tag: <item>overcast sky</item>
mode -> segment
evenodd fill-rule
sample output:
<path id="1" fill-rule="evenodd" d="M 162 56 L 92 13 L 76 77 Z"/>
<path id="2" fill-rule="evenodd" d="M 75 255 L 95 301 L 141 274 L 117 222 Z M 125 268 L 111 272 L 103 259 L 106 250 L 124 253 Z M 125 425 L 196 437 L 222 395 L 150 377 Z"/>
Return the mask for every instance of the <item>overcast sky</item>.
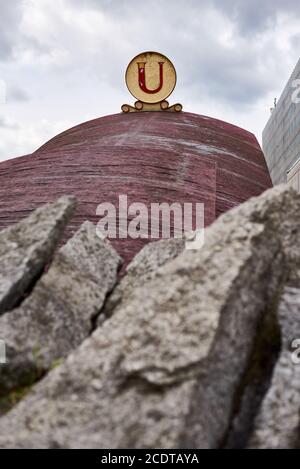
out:
<path id="1" fill-rule="evenodd" d="M 219 118 L 250 130 L 260 139 L 262 130 L 269 116 L 274 97 L 279 96 L 300 55 L 300 0 L 144 0 L 22 0 L 0 0 L 0 160 L 30 153 L 56 134 L 74 125 L 96 117 L 119 112 L 121 104 L 134 102 L 124 83 L 124 72 L 129 61 L 140 52 L 154 50 L 167 55 L 173 62 L 177 70 L 177 86 L 169 101 L 183 103 L 184 110 Z M 6 102 L 3 102 L 3 82 L 6 86 Z"/>

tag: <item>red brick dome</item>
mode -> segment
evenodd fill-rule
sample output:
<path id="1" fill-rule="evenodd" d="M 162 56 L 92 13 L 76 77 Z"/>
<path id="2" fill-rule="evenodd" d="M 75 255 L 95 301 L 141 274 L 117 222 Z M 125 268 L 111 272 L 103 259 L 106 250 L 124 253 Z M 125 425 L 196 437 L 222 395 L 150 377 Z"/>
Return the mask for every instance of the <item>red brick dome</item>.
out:
<path id="1" fill-rule="evenodd" d="M 118 205 L 118 194 L 128 194 L 128 202 L 143 202 L 147 204 L 154 202 L 205 202 L 205 225 L 209 224 L 220 214 L 253 196 L 257 196 L 272 185 L 263 154 L 254 135 L 233 125 L 214 119 L 189 113 L 150 112 L 142 113 L 119 114 L 100 118 L 81 124 L 58 135 L 32 154 L 0 163 L 0 229 L 18 221 L 35 208 L 64 194 L 77 196 L 78 207 L 66 237 L 86 219 L 97 222 L 96 207 L 100 202 L 111 202 Z M 117 250 L 128 262 L 146 241 L 129 239 L 117 240 L 112 241 Z"/>

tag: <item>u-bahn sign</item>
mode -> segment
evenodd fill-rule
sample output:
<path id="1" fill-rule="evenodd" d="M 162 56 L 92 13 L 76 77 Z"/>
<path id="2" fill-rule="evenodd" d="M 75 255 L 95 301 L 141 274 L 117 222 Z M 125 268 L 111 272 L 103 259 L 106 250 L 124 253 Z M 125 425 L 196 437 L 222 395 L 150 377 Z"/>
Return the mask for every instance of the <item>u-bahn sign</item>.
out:
<path id="1" fill-rule="evenodd" d="M 176 71 L 174 66 L 170 60 L 165 56 L 156 52 L 144 52 L 132 59 L 127 68 L 125 76 L 125 80 L 129 91 L 138 101 L 135 102 L 134 107 L 126 104 L 122 105 L 122 112 L 150 111 L 171 111 L 180 112 L 182 108 L 181 104 L 176 104 L 171 107 L 166 99 L 173 91 L 176 85 Z"/>

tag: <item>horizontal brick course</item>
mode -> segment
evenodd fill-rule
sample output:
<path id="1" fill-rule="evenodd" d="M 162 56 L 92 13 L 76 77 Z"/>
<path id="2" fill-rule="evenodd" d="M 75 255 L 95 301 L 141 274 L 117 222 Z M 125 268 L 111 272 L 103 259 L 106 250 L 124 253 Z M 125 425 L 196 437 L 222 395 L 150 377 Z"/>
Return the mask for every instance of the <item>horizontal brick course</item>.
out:
<path id="1" fill-rule="evenodd" d="M 149 204 L 153 202 L 205 202 L 205 224 L 209 225 L 218 215 L 253 196 L 257 196 L 272 185 L 263 154 L 254 135 L 233 125 L 214 119 L 188 113 L 133 113 L 112 115 L 87 122 L 66 131 L 49 141 L 33 154 L 0 163 L 0 229 L 18 221 L 35 208 L 62 195 L 75 195 L 78 199 L 78 208 L 67 230 L 65 240 L 87 219 L 97 222 L 96 207 L 101 202 L 117 203 L 119 194 L 128 194 L 128 202 L 143 202 Z M 115 247 L 127 263 L 147 240 L 113 240 Z"/>

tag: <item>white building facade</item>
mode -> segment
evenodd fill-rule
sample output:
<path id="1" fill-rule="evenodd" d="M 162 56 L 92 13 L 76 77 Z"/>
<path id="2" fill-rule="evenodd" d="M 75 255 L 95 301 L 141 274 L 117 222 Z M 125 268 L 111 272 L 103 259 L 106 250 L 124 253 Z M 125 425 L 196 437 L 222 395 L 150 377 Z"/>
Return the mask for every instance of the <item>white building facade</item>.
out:
<path id="1" fill-rule="evenodd" d="M 284 183 L 288 183 L 300 192 L 300 90 L 300 58 L 276 106 L 273 110 L 269 120 L 263 132 L 263 140 L 262 138 L 263 149 L 273 184 Z"/>

